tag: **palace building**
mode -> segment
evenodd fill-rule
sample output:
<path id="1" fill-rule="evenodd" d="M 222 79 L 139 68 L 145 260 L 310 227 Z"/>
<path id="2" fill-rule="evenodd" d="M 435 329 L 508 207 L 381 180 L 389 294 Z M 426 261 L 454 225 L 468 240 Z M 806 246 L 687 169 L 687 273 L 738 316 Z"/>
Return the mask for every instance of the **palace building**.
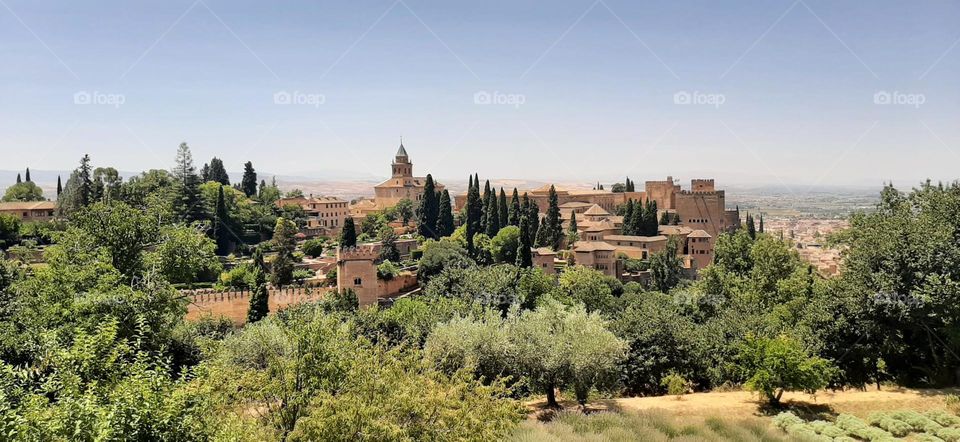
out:
<path id="1" fill-rule="evenodd" d="M 375 195 L 374 199 L 362 199 L 355 202 L 350 208 L 351 215 L 359 218 L 394 206 L 403 199 L 408 199 L 417 205 L 423 194 L 426 177 L 417 177 L 413 175 L 413 164 L 401 140 L 399 148 L 391 165 L 392 171 L 392 177 L 374 187 Z M 443 185 L 435 182 L 435 188 L 439 193 L 444 189 Z"/>

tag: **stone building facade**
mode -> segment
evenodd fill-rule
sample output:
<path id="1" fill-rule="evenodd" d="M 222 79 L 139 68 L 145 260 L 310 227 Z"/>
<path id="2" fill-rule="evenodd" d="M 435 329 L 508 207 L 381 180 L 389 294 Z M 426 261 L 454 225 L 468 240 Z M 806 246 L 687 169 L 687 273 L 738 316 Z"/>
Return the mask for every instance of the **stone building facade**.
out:
<path id="1" fill-rule="evenodd" d="M 362 217 L 371 213 L 375 213 L 394 206 L 402 199 L 408 199 L 416 205 L 422 199 L 424 186 L 426 182 L 426 177 L 417 177 L 413 175 L 413 165 L 401 140 L 400 145 L 391 166 L 391 178 L 379 184 L 374 187 L 375 199 L 360 199 L 349 208 L 353 217 Z M 442 184 L 435 182 L 435 191 L 442 192 L 444 188 Z"/>

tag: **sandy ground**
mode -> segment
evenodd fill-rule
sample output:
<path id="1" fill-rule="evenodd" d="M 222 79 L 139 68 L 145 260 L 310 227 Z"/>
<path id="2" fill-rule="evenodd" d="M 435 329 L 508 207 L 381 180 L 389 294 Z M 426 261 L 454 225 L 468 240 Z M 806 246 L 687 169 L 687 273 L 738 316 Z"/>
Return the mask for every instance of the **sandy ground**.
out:
<path id="1" fill-rule="evenodd" d="M 822 391 L 814 395 L 799 393 L 785 393 L 782 400 L 785 406 L 800 414 L 823 417 L 844 413 L 865 417 L 875 411 L 909 409 L 920 411 L 945 407 L 944 399 L 946 395 L 959 393 L 957 389 L 931 390 L 920 390 L 885 387 L 879 391 L 870 387 L 866 391 L 852 390 L 834 392 L 830 391 Z M 728 392 L 696 393 L 683 396 L 680 400 L 670 396 L 631 398 L 622 398 L 611 400 L 608 406 L 626 411 L 660 409 L 682 418 L 697 418 L 701 419 L 713 416 L 732 418 L 744 418 L 768 415 L 773 411 L 763 407 L 756 394 L 742 391 Z"/>
<path id="2" fill-rule="evenodd" d="M 829 418 L 842 413 L 851 414 L 864 418 L 874 411 L 909 409 L 920 411 L 945 408 L 945 396 L 949 394 L 960 394 L 959 389 L 909 389 L 888 387 L 878 390 L 874 387 L 866 390 L 820 391 L 815 396 L 802 393 L 785 393 L 782 399 L 783 406 L 808 419 Z M 766 407 L 754 393 L 741 391 L 687 394 L 679 400 L 673 396 L 641 397 L 599 400 L 588 405 L 590 411 L 614 410 L 627 411 L 656 410 L 663 411 L 683 421 L 698 421 L 711 417 L 734 419 L 747 419 L 774 415 L 783 410 Z M 543 419 L 545 411 L 543 399 L 526 403 L 531 409 L 530 420 Z M 560 398 L 563 408 L 578 409 L 574 402 Z"/>

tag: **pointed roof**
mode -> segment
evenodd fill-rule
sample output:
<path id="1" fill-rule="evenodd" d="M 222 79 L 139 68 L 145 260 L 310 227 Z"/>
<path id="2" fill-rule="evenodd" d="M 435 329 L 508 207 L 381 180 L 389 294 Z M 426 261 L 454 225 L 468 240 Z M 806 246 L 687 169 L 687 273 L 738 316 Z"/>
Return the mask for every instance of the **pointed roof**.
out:
<path id="1" fill-rule="evenodd" d="M 588 210 L 584 212 L 585 215 L 594 216 L 601 216 L 610 215 L 610 213 L 598 205 L 594 203 Z"/>
<path id="2" fill-rule="evenodd" d="M 398 150 L 395 156 L 398 157 L 408 157 L 408 155 L 402 143 L 402 139 Z"/>

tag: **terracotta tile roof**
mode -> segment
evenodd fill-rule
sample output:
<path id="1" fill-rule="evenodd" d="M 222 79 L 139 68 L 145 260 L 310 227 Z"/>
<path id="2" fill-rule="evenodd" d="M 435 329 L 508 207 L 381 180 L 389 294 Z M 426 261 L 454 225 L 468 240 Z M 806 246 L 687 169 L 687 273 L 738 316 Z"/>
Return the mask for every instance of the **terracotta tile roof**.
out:
<path id="1" fill-rule="evenodd" d="M 579 241 L 574 244 L 574 251 L 580 252 L 601 251 L 612 251 L 616 250 L 616 247 L 608 243 L 601 241 Z"/>
<path id="2" fill-rule="evenodd" d="M 610 213 L 598 205 L 594 204 L 583 214 L 588 215 L 592 215 L 601 216 L 610 215 Z"/>
<path id="3" fill-rule="evenodd" d="M 605 239 L 603 240 L 618 241 L 650 242 L 665 241 L 669 238 L 663 235 L 651 236 L 645 236 L 623 235 L 608 235 L 603 237 Z"/>
<path id="4" fill-rule="evenodd" d="M 0 211 L 29 210 L 54 210 L 56 207 L 56 203 L 51 201 L 36 201 L 32 202 L 0 202 Z"/>
<path id="5" fill-rule="evenodd" d="M 712 236 L 705 231 L 700 229 L 691 232 L 688 236 L 688 237 L 697 238 L 711 238 Z"/>

